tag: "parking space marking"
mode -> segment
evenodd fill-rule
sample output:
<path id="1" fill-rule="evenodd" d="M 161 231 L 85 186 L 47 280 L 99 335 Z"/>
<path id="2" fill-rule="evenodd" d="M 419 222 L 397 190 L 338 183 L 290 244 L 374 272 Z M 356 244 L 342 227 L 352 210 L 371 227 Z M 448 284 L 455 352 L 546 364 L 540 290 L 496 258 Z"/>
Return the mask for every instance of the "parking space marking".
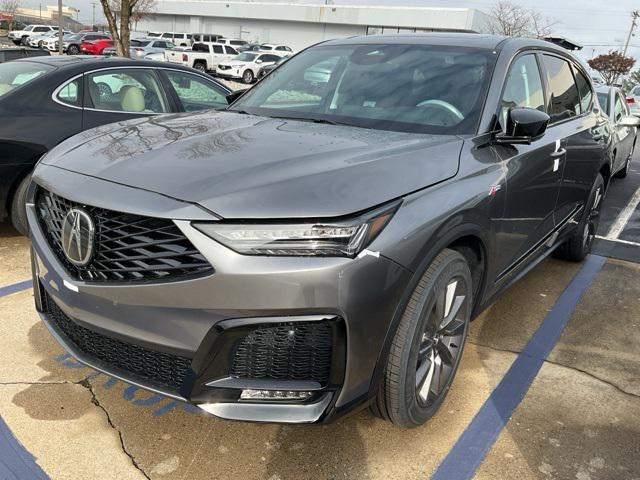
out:
<path id="1" fill-rule="evenodd" d="M 640 186 L 635 192 L 628 203 L 615 220 L 605 237 L 608 240 L 617 240 L 620 235 L 623 231 L 640 202 Z"/>
<path id="2" fill-rule="evenodd" d="M 430 480 L 466 480 L 471 479 L 509 420 L 513 412 L 521 402 L 550 352 L 554 347 L 578 303 L 606 261 L 605 257 L 590 255 L 582 267 L 558 299 L 553 307 L 516 359 L 501 381 L 482 406 L 466 429 L 433 474 Z"/>
<path id="3" fill-rule="evenodd" d="M 13 284 L 2 287 L 0 287 L 0 297 L 20 292 L 27 289 L 32 288 L 32 279 L 27 280 Z"/>
<path id="4" fill-rule="evenodd" d="M 30 454 L 16 438 L 2 418 L 0 416 L 0 477 L 4 480 L 22 480 L 41 479 L 45 480 L 49 478 L 36 462 L 34 456 Z"/>
<path id="5" fill-rule="evenodd" d="M 640 243 L 622 239 L 617 238 L 611 239 L 602 236 L 596 235 L 597 240 L 598 239 L 605 240 L 614 242 L 626 244 L 627 245 L 640 246 Z"/>

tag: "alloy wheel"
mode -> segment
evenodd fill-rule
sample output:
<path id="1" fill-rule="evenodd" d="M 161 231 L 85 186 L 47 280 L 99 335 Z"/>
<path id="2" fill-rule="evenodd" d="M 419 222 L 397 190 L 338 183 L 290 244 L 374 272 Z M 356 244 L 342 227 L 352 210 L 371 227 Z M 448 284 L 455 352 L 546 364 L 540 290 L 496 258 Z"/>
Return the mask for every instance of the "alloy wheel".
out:
<path id="1" fill-rule="evenodd" d="M 416 373 L 416 396 L 421 406 L 430 406 L 444 393 L 455 368 L 463 344 L 466 326 L 466 306 L 468 295 L 463 279 L 457 277 L 450 280 L 448 284 L 436 293 L 436 300 L 432 308 L 429 312 L 419 349 Z"/>

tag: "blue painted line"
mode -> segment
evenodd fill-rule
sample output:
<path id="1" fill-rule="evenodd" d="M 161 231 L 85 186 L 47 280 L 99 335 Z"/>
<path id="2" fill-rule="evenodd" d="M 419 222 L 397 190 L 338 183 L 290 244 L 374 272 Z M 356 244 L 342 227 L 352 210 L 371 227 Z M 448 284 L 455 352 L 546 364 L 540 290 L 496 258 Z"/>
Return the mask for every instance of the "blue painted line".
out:
<path id="1" fill-rule="evenodd" d="M 448 454 L 431 477 L 431 480 L 466 480 L 471 479 L 515 410 L 524 397 L 546 358 L 557 342 L 580 299 L 606 261 L 605 257 L 590 255 L 574 278 L 564 291 L 532 337 L 513 363 L 503 378 L 482 406 Z"/>
<path id="2" fill-rule="evenodd" d="M 1 297 L 15 293 L 32 288 L 32 279 L 24 281 L 9 285 L 0 288 L 0 297 Z"/>
<path id="3" fill-rule="evenodd" d="M 34 458 L 13 435 L 4 420 L 0 416 L 0 478 L 4 480 L 24 480 L 41 479 L 45 480 L 49 478 L 36 462 Z"/>

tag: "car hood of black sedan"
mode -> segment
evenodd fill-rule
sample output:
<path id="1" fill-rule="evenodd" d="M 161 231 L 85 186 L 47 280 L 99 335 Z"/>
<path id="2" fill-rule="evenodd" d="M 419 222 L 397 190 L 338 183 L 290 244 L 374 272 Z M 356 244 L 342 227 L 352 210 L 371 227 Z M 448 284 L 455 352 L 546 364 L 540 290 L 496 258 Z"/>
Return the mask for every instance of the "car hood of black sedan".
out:
<path id="1" fill-rule="evenodd" d="M 456 175 L 462 140 L 458 137 L 393 132 L 292 120 L 275 119 L 230 112 L 207 112 L 194 114 L 164 115 L 104 126 L 84 132 L 60 144 L 43 159 L 43 163 L 104 180 L 143 189 L 200 205 L 224 218 L 321 218 L 341 216 L 364 210 L 429 186 Z"/>

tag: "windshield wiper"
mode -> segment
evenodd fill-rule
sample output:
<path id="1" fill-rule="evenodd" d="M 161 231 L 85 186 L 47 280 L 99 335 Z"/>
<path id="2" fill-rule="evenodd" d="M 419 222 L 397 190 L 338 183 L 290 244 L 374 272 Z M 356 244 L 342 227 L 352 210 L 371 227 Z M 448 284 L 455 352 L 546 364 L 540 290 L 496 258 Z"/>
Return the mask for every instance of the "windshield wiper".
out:
<path id="1" fill-rule="evenodd" d="M 349 126 L 355 126 L 347 123 L 343 123 L 332 120 L 321 118 L 304 117 L 290 116 L 273 116 L 269 115 L 269 117 L 274 119 L 293 120 L 322 124 L 336 125 Z"/>

